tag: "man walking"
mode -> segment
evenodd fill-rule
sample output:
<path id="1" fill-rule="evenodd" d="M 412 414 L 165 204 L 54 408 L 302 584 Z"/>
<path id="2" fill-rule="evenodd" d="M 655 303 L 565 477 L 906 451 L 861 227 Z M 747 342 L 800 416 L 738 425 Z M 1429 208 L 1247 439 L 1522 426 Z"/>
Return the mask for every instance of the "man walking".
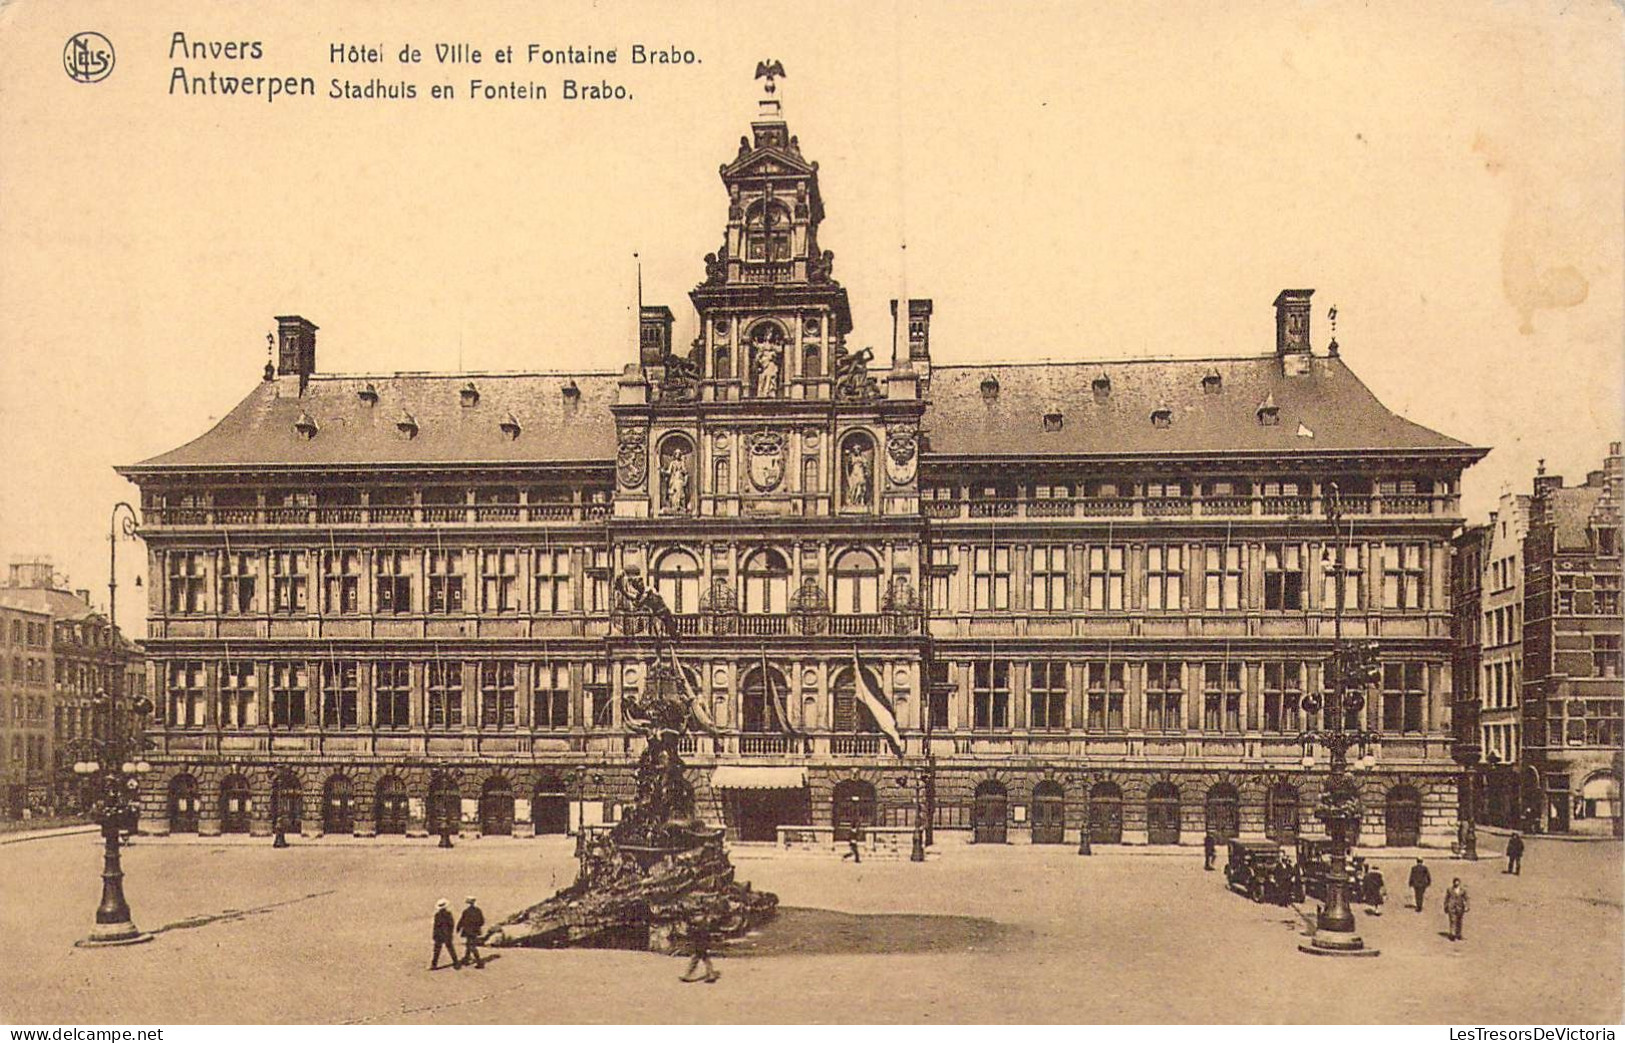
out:
<path id="1" fill-rule="evenodd" d="M 1422 912 L 1424 904 L 1425 892 L 1431 884 L 1431 874 L 1423 859 L 1419 856 L 1410 871 L 1408 883 L 1414 894 L 1414 908 L 1417 913 Z"/>
<path id="2" fill-rule="evenodd" d="M 1506 873 L 1514 875 L 1521 875 L 1521 860 L 1524 853 L 1525 843 L 1520 833 L 1514 832 L 1509 839 L 1506 848 L 1507 864 Z"/>
<path id="3" fill-rule="evenodd" d="M 1467 892 L 1459 878 L 1455 878 L 1446 893 L 1444 899 L 1444 908 L 1448 921 L 1448 938 L 1453 941 L 1460 941 L 1463 937 L 1463 921 L 1469 905 Z"/>
<path id="4" fill-rule="evenodd" d="M 443 947 L 454 969 L 461 969 L 454 945 L 454 922 L 447 899 L 437 900 L 433 922 L 433 932 L 434 952 L 429 970 L 438 970 L 438 961 Z"/>
<path id="5" fill-rule="evenodd" d="M 857 864 L 861 864 L 861 855 L 860 844 L 863 839 L 863 826 L 861 821 L 853 820 L 849 833 L 847 853 L 843 854 L 841 860 L 844 861 L 850 858 Z"/>
<path id="6" fill-rule="evenodd" d="M 701 980 L 713 984 L 720 976 L 713 966 L 710 953 L 711 935 L 708 922 L 702 917 L 695 920 L 688 926 L 687 935 L 691 957 L 690 963 L 679 980 L 690 983 Z M 703 979 L 694 976 L 695 969 L 703 962 L 705 967 Z"/>
<path id="7" fill-rule="evenodd" d="M 463 963 L 473 961 L 477 969 L 483 969 L 483 959 L 478 950 L 478 945 L 483 935 L 484 921 L 483 912 L 477 907 L 475 896 L 467 896 L 466 905 L 457 923 L 457 932 L 463 936 L 465 945 Z"/>
<path id="8" fill-rule="evenodd" d="M 1204 871 L 1213 871 L 1216 855 L 1216 840 L 1212 832 L 1207 832 L 1204 837 Z"/>

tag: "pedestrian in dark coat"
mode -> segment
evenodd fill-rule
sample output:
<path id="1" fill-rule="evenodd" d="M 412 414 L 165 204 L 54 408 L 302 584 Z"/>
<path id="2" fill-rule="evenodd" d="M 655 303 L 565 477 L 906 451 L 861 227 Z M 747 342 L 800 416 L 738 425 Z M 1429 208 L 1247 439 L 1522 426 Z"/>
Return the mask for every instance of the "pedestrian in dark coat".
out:
<path id="1" fill-rule="evenodd" d="M 1469 905 L 1468 892 L 1457 877 L 1445 894 L 1443 903 L 1448 922 L 1448 938 L 1453 941 L 1463 940 L 1463 921 Z"/>
<path id="2" fill-rule="evenodd" d="M 433 932 L 434 952 L 430 967 L 431 971 L 438 969 L 438 962 L 442 949 L 444 949 L 454 969 L 461 969 L 454 945 L 454 922 L 447 899 L 441 899 L 437 901 L 433 922 Z"/>
<path id="3" fill-rule="evenodd" d="M 854 821 L 849 832 L 848 847 L 848 852 L 842 855 L 841 860 L 852 859 L 856 864 L 861 864 L 861 853 L 860 844 L 864 837 L 862 821 Z"/>
<path id="4" fill-rule="evenodd" d="M 1213 871 L 1216 855 L 1216 839 L 1210 831 L 1204 838 L 1204 871 Z"/>
<path id="5" fill-rule="evenodd" d="M 483 935 L 484 923 L 484 915 L 477 905 L 475 897 L 469 895 L 466 899 L 466 906 L 457 922 L 457 932 L 463 936 L 465 945 L 463 963 L 473 961 L 477 969 L 483 969 L 483 959 L 477 947 Z"/>
<path id="6" fill-rule="evenodd" d="M 711 959 L 710 950 L 712 942 L 710 927 L 704 918 L 700 918 L 690 923 L 687 929 L 686 936 L 691 957 L 689 965 L 680 980 L 686 982 L 704 981 L 708 983 L 714 983 L 720 975 L 714 968 Z M 703 979 L 694 976 L 694 972 L 703 961 L 705 968 Z"/>
<path id="7" fill-rule="evenodd" d="M 1414 894 L 1414 907 L 1416 912 L 1420 913 L 1423 909 L 1424 900 L 1426 891 L 1431 884 L 1431 873 L 1420 856 L 1410 871 L 1408 883 Z"/>
<path id="8" fill-rule="evenodd" d="M 1506 873 L 1517 875 L 1521 875 L 1521 860 L 1524 853 L 1525 843 L 1520 833 L 1514 832 L 1508 840 L 1506 851 L 1508 861 Z"/>

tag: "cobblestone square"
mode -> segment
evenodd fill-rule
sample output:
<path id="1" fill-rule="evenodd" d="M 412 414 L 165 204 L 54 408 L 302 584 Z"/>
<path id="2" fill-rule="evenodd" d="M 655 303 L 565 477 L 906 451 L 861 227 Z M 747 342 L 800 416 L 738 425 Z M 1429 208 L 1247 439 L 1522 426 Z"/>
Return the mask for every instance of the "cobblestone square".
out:
<path id="1" fill-rule="evenodd" d="M 20 951 L 0 967 L 0 1020 L 18 1023 L 118 1023 L 979 1022 L 1262 1022 L 1589 1023 L 1621 1020 L 1621 846 L 1532 840 L 1522 877 L 1503 876 L 1494 837 L 1476 864 L 1431 857 L 1436 886 L 1422 915 L 1405 907 L 1396 885 L 1382 916 L 1359 912 L 1363 934 L 1383 955 L 1331 965 L 1295 951 L 1311 910 L 1255 905 L 1225 889 L 1221 872 L 1203 873 L 1198 851 L 1161 855 L 1115 850 L 1082 859 L 1065 847 L 940 845 L 924 866 L 902 861 L 851 863 L 743 846 L 734 850 L 740 878 L 779 894 L 783 911 L 774 925 L 722 952 L 716 986 L 683 985 L 679 959 L 614 950 L 500 950 L 485 970 L 426 972 L 434 899 L 477 895 L 492 920 L 543 897 L 573 879 L 572 844 L 562 839 L 467 839 L 448 852 L 428 842 L 329 841 L 273 850 L 266 840 L 139 839 L 126 851 L 127 889 L 138 924 L 157 935 L 150 944 L 111 950 L 77 950 L 97 903 L 100 864 L 93 836 L 78 835 L 0 845 L 0 924 Z M 1437 896 L 1459 874 L 1473 895 L 1464 943 L 1447 942 Z M 1402 882 L 1405 862 L 1374 851 L 1390 881 Z"/>

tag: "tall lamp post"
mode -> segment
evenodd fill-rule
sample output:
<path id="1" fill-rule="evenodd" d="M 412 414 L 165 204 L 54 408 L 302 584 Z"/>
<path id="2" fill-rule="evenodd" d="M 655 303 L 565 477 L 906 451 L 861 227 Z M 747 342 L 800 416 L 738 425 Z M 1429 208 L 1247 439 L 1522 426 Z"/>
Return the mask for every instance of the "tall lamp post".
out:
<path id="1" fill-rule="evenodd" d="M 90 814 L 99 824 L 104 843 L 103 888 L 91 935 L 75 944 L 84 947 L 124 945 L 151 941 L 152 935 L 141 932 L 134 924 L 124 892 L 120 853 L 122 834 L 135 831 L 138 819 L 140 777 L 152 769 L 141 756 L 142 742 L 130 734 L 143 732 L 145 728 L 130 728 L 154 710 L 150 700 L 142 696 L 128 702 L 130 721 L 126 719 L 117 667 L 108 687 L 96 697 L 105 712 L 106 732 L 100 739 L 94 737 L 81 741 L 91 754 L 73 765 L 74 772 L 86 779 L 91 793 Z M 118 502 L 111 512 L 109 538 L 110 553 L 109 596 L 110 638 L 116 655 L 119 639 L 116 615 L 116 555 L 119 538 L 134 538 L 137 526 L 136 512 L 128 503 Z"/>
<path id="2" fill-rule="evenodd" d="M 1360 689 L 1351 690 L 1349 681 L 1357 681 L 1361 688 L 1369 685 L 1380 672 L 1373 645 L 1364 642 L 1352 648 L 1345 646 L 1342 625 L 1347 570 L 1346 543 L 1340 524 L 1342 515 L 1338 485 L 1329 482 L 1325 502 L 1325 514 L 1332 527 L 1335 558 L 1331 569 L 1335 585 L 1333 654 L 1324 667 L 1332 676 L 1329 684 L 1323 676 L 1324 710 L 1321 730 L 1306 729 L 1299 738 L 1304 750 L 1303 767 L 1313 767 L 1315 746 L 1324 746 L 1330 754 L 1329 774 L 1315 815 L 1324 823 L 1331 846 L 1325 901 L 1318 912 L 1313 937 L 1298 948 L 1310 954 L 1376 956 L 1379 950 L 1368 948 L 1358 933 L 1349 900 L 1350 879 L 1348 869 L 1351 842 L 1361 814 L 1357 785 L 1349 771 L 1349 750 L 1359 748 L 1359 767 L 1370 768 L 1376 760 L 1368 748 L 1377 736 L 1358 728 L 1346 728 L 1345 715 L 1362 711 L 1366 701 Z M 1302 708 L 1312 714 L 1322 701 L 1312 694 L 1304 698 Z"/>

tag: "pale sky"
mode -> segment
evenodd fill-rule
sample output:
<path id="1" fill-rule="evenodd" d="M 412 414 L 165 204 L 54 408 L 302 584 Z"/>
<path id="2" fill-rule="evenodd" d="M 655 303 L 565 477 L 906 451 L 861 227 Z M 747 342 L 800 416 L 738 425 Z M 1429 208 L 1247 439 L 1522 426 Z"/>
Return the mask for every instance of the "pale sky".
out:
<path id="1" fill-rule="evenodd" d="M 195 438 L 255 386 L 274 314 L 301 313 L 318 324 L 321 371 L 618 369 L 633 358 L 634 250 L 643 257 L 645 300 L 672 306 L 685 344 L 695 325 L 686 297 L 721 240 L 726 200 L 716 175 L 754 113 L 758 59 L 782 60 L 785 116 L 819 171 L 828 215 L 820 235 L 853 299 L 856 345 L 889 351 L 889 300 L 904 293 L 934 298 L 933 351 L 940 362 L 1261 354 L 1273 348 L 1272 299 L 1281 287 L 1315 286 L 1315 346 L 1323 350 L 1334 303 L 1344 358 L 1391 409 L 1493 453 L 1465 477 L 1468 518 L 1481 518 L 1506 483 L 1526 491 L 1537 459 L 1578 481 L 1622 430 L 1622 17 L 1611 3 L 638 4 L 336 3 L 267 9 L 232 3 L 10 1 L 0 12 L 0 413 L 9 442 L 0 489 L 0 557 L 48 553 L 77 585 L 105 595 L 107 510 L 137 492 L 110 470 Z M 195 74 L 313 75 L 321 98 L 169 97 L 175 63 Z M 113 40 L 117 64 L 102 83 L 74 83 L 61 64 L 65 41 L 87 28 Z M 260 61 L 170 61 L 172 32 L 200 40 L 261 40 Z M 616 66 L 526 66 L 527 43 L 620 48 Z M 463 40 L 487 53 L 479 67 L 401 66 L 399 48 Z M 330 77 L 417 83 L 416 102 L 328 100 Z M 555 95 L 545 102 L 472 102 L 469 77 L 544 82 Z M 633 100 L 592 104 L 558 98 L 562 78 L 625 83 Z M 633 43 L 695 50 L 702 64 L 673 69 L 628 64 Z M 329 43 L 380 45 L 380 65 L 329 65 Z M 123 585 L 120 622 L 139 628 L 145 601 Z M 134 544 L 121 547 L 122 585 L 143 566 Z M 428 100 L 434 82 L 457 84 L 457 100 Z M 493 62 L 506 43 L 519 62 Z"/>

